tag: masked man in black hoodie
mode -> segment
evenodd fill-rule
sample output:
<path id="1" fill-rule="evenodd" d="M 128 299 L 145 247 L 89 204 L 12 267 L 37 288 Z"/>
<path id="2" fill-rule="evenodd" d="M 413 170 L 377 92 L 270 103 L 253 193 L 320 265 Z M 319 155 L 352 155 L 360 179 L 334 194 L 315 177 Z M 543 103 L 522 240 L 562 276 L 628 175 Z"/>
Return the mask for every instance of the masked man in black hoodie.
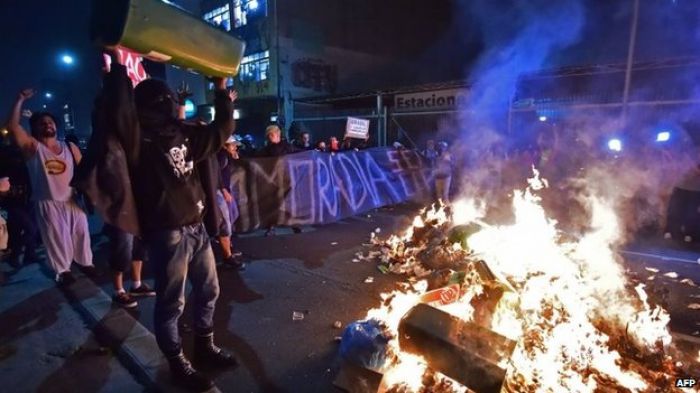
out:
<path id="1" fill-rule="evenodd" d="M 133 91 L 125 69 L 118 61 L 118 56 L 112 53 L 112 68 L 105 78 L 103 89 L 96 111 L 96 127 L 103 133 L 115 137 L 123 149 L 125 165 L 105 164 L 117 168 L 106 171 L 123 173 L 128 170 L 130 183 L 125 192 L 134 191 L 123 198 L 111 196 L 110 204 L 133 197 L 137 214 L 137 227 L 147 247 L 154 273 L 156 296 L 154 323 L 157 343 L 169 362 L 171 373 L 176 383 L 191 390 L 204 391 L 214 386 L 213 381 L 194 369 L 183 353 L 178 326 L 178 321 L 183 312 L 185 303 L 185 282 L 189 277 L 192 287 L 195 339 L 193 362 L 197 365 L 230 366 L 237 364 L 233 356 L 213 344 L 213 318 L 219 287 L 213 252 L 202 219 L 205 209 L 216 209 L 216 206 L 207 206 L 205 194 L 196 165 L 216 154 L 234 130 L 233 103 L 237 96 L 235 92 L 227 92 L 224 79 L 216 78 L 215 119 L 210 125 L 187 124 L 177 119 L 177 98 L 164 82 L 153 79 L 142 81 Z M 110 209 L 103 208 L 107 213 L 106 222 L 130 222 L 119 216 L 110 217 Z"/>

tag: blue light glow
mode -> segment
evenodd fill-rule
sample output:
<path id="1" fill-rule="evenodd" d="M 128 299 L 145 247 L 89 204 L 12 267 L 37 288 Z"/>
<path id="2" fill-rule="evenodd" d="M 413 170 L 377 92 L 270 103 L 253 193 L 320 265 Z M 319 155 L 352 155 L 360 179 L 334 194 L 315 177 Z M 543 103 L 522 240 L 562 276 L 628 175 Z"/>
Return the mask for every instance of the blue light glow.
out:
<path id="1" fill-rule="evenodd" d="M 548 120 L 547 116 L 539 116 L 539 121 L 542 122 L 546 122 Z"/>
<path id="2" fill-rule="evenodd" d="M 608 147 L 611 151 L 620 152 L 622 149 L 622 141 L 619 139 L 615 138 L 608 140 Z"/>
<path id="3" fill-rule="evenodd" d="M 257 0 L 251 0 L 249 4 L 249 9 L 251 10 L 255 10 L 257 9 L 259 5 Z"/>
<path id="4" fill-rule="evenodd" d="M 50 99 L 54 96 L 53 95 L 51 92 L 46 92 L 45 94 L 45 98 Z"/>
<path id="5" fill-rule="evenodd" d="M 670 131 L 661 131 L 657 134 L 656 141 L 657 142 L 665 142 L 670 140 L 671 133 L 670 132 Z"/>
<path id="6" fill-rule="evenodd" d="M 194 104 L 192 100 L 187 99 L 185 102 L 185 114 L 188 118 L 192 116 L 196 113 L 196 109 Z"/>
<path id="7" fill-rule="evenodd" d="M 74 58 L 71 56 L 67 54 L 65 54 L 61 56 L 61 60 L 64 64 L 68 65 L 72 65 L 74 62 Z"/>

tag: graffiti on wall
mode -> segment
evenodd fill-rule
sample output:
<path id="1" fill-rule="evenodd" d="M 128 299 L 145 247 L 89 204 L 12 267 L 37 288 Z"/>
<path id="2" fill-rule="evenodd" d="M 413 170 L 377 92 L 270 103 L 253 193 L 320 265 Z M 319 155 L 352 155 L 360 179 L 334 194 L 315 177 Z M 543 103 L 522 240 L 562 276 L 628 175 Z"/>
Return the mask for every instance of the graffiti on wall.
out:
<path id="1" fill-rule="evenodd" d="M 324 92 L 333 93 L 336 91 L 338 80 L 338 70 L 336 65 L 326 64 L 323 60 L 317 59 L 304 58 L 296 60 L 291 64 L 292 84 L 296 87 L 311 89 L 318 92 Z"/>

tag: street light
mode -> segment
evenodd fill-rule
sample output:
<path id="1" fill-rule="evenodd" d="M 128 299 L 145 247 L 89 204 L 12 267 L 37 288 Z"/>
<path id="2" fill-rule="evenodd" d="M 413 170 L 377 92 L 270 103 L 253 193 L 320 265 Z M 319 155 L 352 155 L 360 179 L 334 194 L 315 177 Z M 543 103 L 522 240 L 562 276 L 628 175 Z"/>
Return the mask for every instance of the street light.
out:
<path id="1" fill-rule="evenodd" d="M 671 135 L 670 131 L 661 131 L 657 134 L 656 141 L 657 142 L 666 142 L 670 140 Z"/>
<path id="2" fill-rule="evenodd" d="M 623 147 L 622 142 L 621 140 L 617 138 L 613 138 L 608 141 L 608 146 L 609 150 L 616 152 L 621 152 Z"/>
<path id="3" fill-rule="evenodd" d="M 74 59 L 71 55 L 67 54 L 65 54 L 61 56 L 61 62 L 66 65 L 73 65 L 74 63 Z"/>
<path id="4" fill-rule="evenodd" d="M 63 85 L 61 91 L 57 97 L 64 102 L 63 109 L 63 114 L 66 131 L 73 131 L 75 127 L 72 104 L 71 103 L 72 96 L 71 91 L 70 82 L 76 63 L 76 58 L 69 52 L 64 52 L 58 54 L 58 61 L 62 69 L 61 76 L 61 81 Z M 46 98 L 48 99 L 52 97 L 51 93 L 47 93 Z"/>
<path id="5" fill-rule="evenodd" d="M 45 98 L 50 99 L 54 96 L 53 95 L 51 92 L 46 92 L 45 94 Z"/>

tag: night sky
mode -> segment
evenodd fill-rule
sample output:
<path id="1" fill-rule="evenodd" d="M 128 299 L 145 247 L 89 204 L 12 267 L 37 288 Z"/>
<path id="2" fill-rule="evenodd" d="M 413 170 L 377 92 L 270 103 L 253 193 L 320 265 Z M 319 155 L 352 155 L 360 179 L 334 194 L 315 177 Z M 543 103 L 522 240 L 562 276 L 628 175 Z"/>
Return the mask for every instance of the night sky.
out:
<path id="1" fill-rule="evenodd" d="M 60 113 L 60 108 L 67 102 L 72 103 L 77 116 L 76 124 L 78 133 L 89 133 L 89 117 L 93 98 L 96 94 L 100 79 L 100 51 L 90 43 L 88 31 L 90 0 L 72 0 L 64 1 L 42 0 L 2 0 L 0 4 L 0 25 L 3 31 L 0 37 L 5 54 L 0 71 L 0 112 L 4 117 L 20 89 L 24 87 L 33 87 L 40 93 L 50 91 L 54 97 L 48 101 L 42 94 L 38 94 L 25 105 L 30 109 L 40 109 L 44 103 L 55 113 Z M 69 53 L 75 58 L 75 62 L 71 67 L 61 64 L 60 57 L 62 53 Z"/>
<path id="2" fill-rule="evenodd" d="M 506 43 L 511 24 L 528 23 L 527 19 L 509 19 L 509 12 L 517 12 L 519 2 L 511 0 L 473 0 L 387 1 L 374 8 L 375 1 L 360 0 L 355 5 L 355 18 L 350 25 L 354 29 L 352 42 L 356 49 L 378 50 L 397 59 L 393 76 L 414 84 L 467 78 L 469 68 L 484 50 Z M 35 87 L 41 94 L 33 98 L 27 105 L 30 109 L 40 109 L 44 103 L 56 112 L 68 101 L 75 107 L 78 134 L 89 133 L 89 115 L 92 102 L 99 85 L 101 60 L 98 49 L 89 42 L 88 28 L 91 0 L 1 0 L 0 5 L 1 43 L 5 53 L 0 71 L 0 113 L 6 113 L 18 90 L 23 87 Z M 696 0 L 643 0 L 637 54 L 639 60 L 700 54 L 700 33 L 697 22 L 700 15 Z M 547 66 L 625 62 L 631 1 L 586 0 L 586 21 L 578 44 L 552 54 Z M 476 7 L 484 1 L 502 8 L 501 15 L 482 14 Z M 76 58 L 76 63 L 70 67 L 60 64 L 60 55 L 66 51 Z M 338 36 L 350 36 L 348 23 L 338 25 Z M 363 31 L 362 19 L 372 15 L 371 30 Z M 42 94 L 49 90 L 55 96 L 48 101 Z M 324 4 L 319 0 L 304 0 L 307 7 L 315 3 Z M 532 0 L 540 5 L 547 2 Z"/>

